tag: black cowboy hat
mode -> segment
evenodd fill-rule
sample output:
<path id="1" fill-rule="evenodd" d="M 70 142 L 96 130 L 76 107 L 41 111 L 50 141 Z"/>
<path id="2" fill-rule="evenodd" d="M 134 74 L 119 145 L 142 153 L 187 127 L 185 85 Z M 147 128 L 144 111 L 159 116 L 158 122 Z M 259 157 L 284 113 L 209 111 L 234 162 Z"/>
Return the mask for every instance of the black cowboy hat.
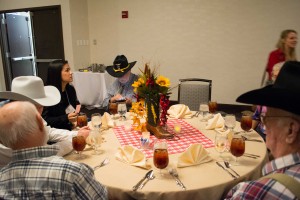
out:
<path id="1" fill-rule="evenodd" d="M 300 62 L 294 61 L 290 61 L 285 63 L 281 69 L 277 78 L 274 84 L 267 86 L 263 88 L 250 91 L 243 94 L 239 96 L 236 100 L 238 102 L 258 105 L 262 105 L 281 109 L 295 114 L 300 115 Z"/>
<path id="2" fill-rule="evenodd" d="M 129 63 L 128 62 L 127 58 L 123 55 L 118 55 L 115 59 L 112 66 L 108 66 L 107 65 L 106 70 L 111 76 L 116 77 L 121 77 L 125 74 L 135 65 L 136 61 Z"/>

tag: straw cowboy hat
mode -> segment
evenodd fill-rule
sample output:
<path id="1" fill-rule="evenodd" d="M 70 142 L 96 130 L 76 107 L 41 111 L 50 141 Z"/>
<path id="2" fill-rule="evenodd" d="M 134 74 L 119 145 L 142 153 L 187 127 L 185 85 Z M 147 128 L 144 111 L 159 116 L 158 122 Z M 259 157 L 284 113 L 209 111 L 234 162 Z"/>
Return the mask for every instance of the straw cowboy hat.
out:
<path id="1" fill-rule="evenodd" d="M 112 76 L 117 78 L 121 77 L 125 74 L 135 65 L 136 61 L 129 63 L 128 62 L 127 58 L 123 55 L 118 55 L 115 59 L 112 66 L 108 66 L 106 67 L 106 71 Z"/>
<path id="2" fill-rule="evenodd" d="M 285 63 L 282 67 L 276 80 L 273 85 L 270 85 L 263 88 L 250 91 L 243 94 L 239 96 L 236 100 L 238 102 L 258 105 L 262 105 L 281 109 L 295 114 L 300 115 L 300 62 L 294 61 L 290 61 Z"/>
<path id="3" fill-rule="evenodd" d="M 13 79 L 11 87 L 11 91 L 0 92 L 0 98 L 21 101 L 28 101 L 34 104 L 38 104 L 44 106 L 51 106 L 56 104 L 60 102 L 61 98 L 60 93 L 56 87 L 52 86 L 44 86 L 42 79 L 38 77 L 34 76 L 20 76 Z"/>

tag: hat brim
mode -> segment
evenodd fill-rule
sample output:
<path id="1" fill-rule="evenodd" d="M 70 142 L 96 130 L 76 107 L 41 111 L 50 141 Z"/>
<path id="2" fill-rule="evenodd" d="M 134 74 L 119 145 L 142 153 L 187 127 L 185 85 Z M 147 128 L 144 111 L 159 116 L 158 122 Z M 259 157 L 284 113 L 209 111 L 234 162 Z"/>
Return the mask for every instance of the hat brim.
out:
<path id="1" fill-rule="evenodd" d="M 10 91 L 0 92 L 0 98 L 18 101 L 28 101 L 34 104 L 38 104 L 44 106 L 51 106 L 55 105 L 60 102 L 61 98 L 61 96 L 58 90 L 53 86 L 46 86 L 44 87 L 45 93 L 45 97 L 41 98 L 34 98 L 34 99 L 24 95 Z"/>
<path id="2" fill-rule="evenodd" d="M 106 71 L 112 76 L 117 78 L 121 77 L 125 74 L 130 70 L 131 70 L 131 68 L 135 65 L 137 61 L 136 61 L 129 63 L 129 67 L 125 70 L 123 71 L 125 72 L 115 72 L 113 69 L 114 65 L 110 66 L 108 66 L 106 67 Z"/>
<path id="3" fill-rule="evenodd" d="M 299 104 L 300 100 L 300 93 L 298 92 L 293 92 L 293 91 L 281 88 L 275 88 L 271 85 L 263 88 L 250 91 L 243 94 L 239 96 L 236 100 L 237 102 L 250 104 L 267 106 L 281 109 L 295 114 L 300 115 L 300 108 Z"/>

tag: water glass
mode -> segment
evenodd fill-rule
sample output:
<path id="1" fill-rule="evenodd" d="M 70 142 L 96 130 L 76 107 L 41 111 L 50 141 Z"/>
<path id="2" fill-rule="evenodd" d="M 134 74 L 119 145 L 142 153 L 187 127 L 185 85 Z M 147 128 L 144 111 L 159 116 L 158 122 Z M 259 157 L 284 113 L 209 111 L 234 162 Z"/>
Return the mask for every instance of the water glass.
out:
<path id="1" fill-rule="evenodd" d="M 209 112 L 209 107 L 207 103 L 201 103 L 199 109 L 200 113 L 202 117 L 201 121 L 207 121 L 207 119 Z"/>
<path id="2" fill-rule="evenodd" d="M 125 119 L 126 119 L 125 115 L 126 116 L 127 109 L 126 104 L 126 102 L 119 102 L 118 105 L 117 109 L 118 113 L 120 116 L 120 121 L 124 120 Z"/>
<path id="3" fill-rule="evenodd" d="M 100 129 L 102 124 L 101 115 L 100 113 L 93 113 L 91 116 L 91 121 L 93 128 L 98 129 Z"/>
<path id="4" fill-rule="evenodd" d="M 233 130 L 236 124 L 236 119 L 235 115 L 231 114 L 228 114 L 226 115 L 224 121 L 225 119 L 225 126 L 231 130 Z"/>
<path id="5" fill-rule="evenodd" d="M 99 148 L 101 147 L 102 141 L 102 135 L 100 129 L 92 129 L 94 130 L 90 130 L 90 135 L 89 135 L 91 143 L 92 146 L 94 150 L 94 154 L 96 154 L 97 155 L 102 153 L 102 152 Z"/>
<path id="6" fill-rule="evenodd" d="M 219 153 L 219 156 L 222 157 L 222 154 L 226 149 L 228 141 L 227 135 L 219 133 L 217 133 L 215 137 L 215 147 L 216 151 L 220 152 Z"/>

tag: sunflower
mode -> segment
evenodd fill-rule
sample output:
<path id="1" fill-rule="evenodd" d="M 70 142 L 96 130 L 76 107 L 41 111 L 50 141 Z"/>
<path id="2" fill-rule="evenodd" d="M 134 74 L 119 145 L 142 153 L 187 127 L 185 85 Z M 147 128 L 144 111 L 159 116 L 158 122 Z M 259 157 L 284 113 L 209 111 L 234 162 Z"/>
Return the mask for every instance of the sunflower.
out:
<path id="1" fill-rule="evenodd" d="M 160 77 L 159 75 L 156 81 L 156 82 L 159 86 L 166 87 L 170 87 L 170 80 L 169 79 L 165 77 L 160 75 Z"/>

